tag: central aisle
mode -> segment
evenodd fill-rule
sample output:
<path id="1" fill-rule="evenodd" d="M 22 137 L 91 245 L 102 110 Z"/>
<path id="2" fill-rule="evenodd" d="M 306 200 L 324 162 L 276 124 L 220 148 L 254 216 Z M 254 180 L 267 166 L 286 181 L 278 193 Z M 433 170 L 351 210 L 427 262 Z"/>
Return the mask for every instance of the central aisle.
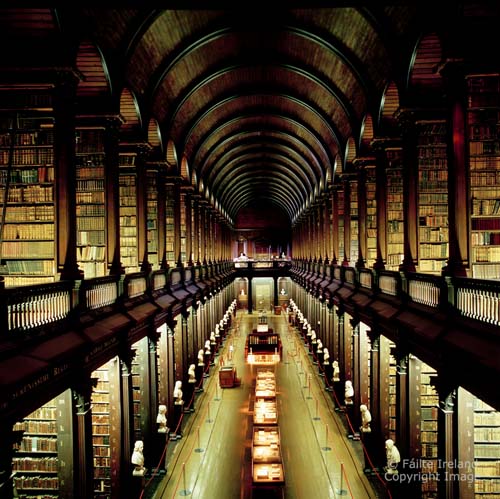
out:
<path id="1" fill-rule="evenodd" d="M 183 431 L 184 437 L 176 443 L 167 463 L 167 473 L 153 497 L 157 499 L 173 498 L 181 496 L 199 499 L 248 499 L 265 496 L 252 492 L 251 447 L 253 420 L 253 393 L 256 368 L 245 364 L 244 351 L 246 334 L 257 326 L 258 316 L 245 314 L 239 311 L 230 333 L 216 360 L 216 366 L 211 368 L 209 379 L 205 378 L 204 391 L 197 395 L 195 412 L 186 419 Z M 295 331 L 289 329 L 286 317 L 268 314 L 269 327 L 280 334 L 283 345 L 283 360 L 275 368 L 277 385 L 278 421 L 281 438 L 281 451 L 284 463 L 285 481 L 283 496 L 288 499 L 323 499 L 341 497 L 360 499 L 377 497 L 362 471 L 363 465 L 359 462 L 323 388 L 322 382 Z M 218 382 L 218 360 L 234 364 L 242 380 L 241 387 L 221 389 Z M 231 342 L 234 346 L 234 357 L 232 363 L 227 358 Z M 345 473 L 341 476 L 341 462 Z"/>

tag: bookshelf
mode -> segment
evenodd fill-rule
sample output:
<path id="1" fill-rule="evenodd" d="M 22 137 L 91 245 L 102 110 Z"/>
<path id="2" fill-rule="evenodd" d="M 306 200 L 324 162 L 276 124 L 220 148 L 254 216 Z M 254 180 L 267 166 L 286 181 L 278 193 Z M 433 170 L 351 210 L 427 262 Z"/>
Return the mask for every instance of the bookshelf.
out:
<path id="1" fill-rule="evenodd" d="M 417 152 L 418 160 L 418 271 L 426 273 L 440 273 L 445 265 L 449 255 L 448 240 L 448 194 L 447 149 L 446 125 L 444 121 L 417 122 L 418 134 Z"/>
<path id="2" fill-rule="evenodd" d="M 388 149 L 386 152 L 388 166 L 386 171 L 387 185 L 387 200 L 386 204 L 387 222 L 387 253 L 386 270 L 398 270 L 404 256 L 404 222 L 403 199 L 403 182 L 402 157 L 401 149 Z"/>
<path id="3" fill-rule="evenodd" d="M 422 472 L 427 475 L 426 481 L 422 483 L 422 499 L 438 499 L 438 484 L 436 479 L 438 471 L 438 414 L 439 398 L 435 389 L 432 385 L 433 377 L 436 377 L 436 371 L 425 363 L 421 362 L 420 387 L 420 433 L 422 465 Z"/>
<path id="4" fill-rule="evenodd" d="M 180 242 L 181 260 L 186 266 L 187 264 L 187 226 L 186 207 L 188 200 L 186 193 L 181 191 L 180 196 Z"/>
<path id="5" fill-rule="evenodd" d="M 397 423 L 397 361 L 394 355 L 391 353 L 389 356 L 389 382 L 388 386 L 389 390 L 389 398 L 388 402 L 389 406 L 389 434 L 388 438 L 397 441 L 396 437 Z M 391 342 L 389 343 L 391 350 L 395 348 L 395 345 Z"/>
<path id="6" fill-rule="evenodd" d="M 471 232 L 470 232 L 472 277 L 483 279 L 498 279 L 500 275 L 500 146 L 499 133 L 500 111 L 500 75 L 477 75 L 468 77 L 467 136 L 468 140 Z"/>
<path id="7" fill-rule="evenodd" d="M 149 406 L 148 400 L 150 387 L 148 386 L 149 380 L 148 374 L 149 356 L 149 345 L 148 338 L 146 336 L 131 346 L 135 352 L 132 361 L 131 371 L 132 385 L 132 394 L 134 429 L 134 440 L 145 440 L 147 428 L 146 413 Z"/>
<path id="8" fill-rule="evenodd" d="M 359 255 L 359 216 L 358 193 L 358 180 L 350 180 L 350 198 L 349 202 L 350 216 L 350 265 L 353 266 L 358 261 Z"/>
<path id="9" fill-rule="evenodd" d="M 500 497 L 500 413 L 490 406 L 475 396 L 473 401 L 474 417 L 474 469 L 475 475 L 474 488 L 475 498 L 496 499 Z"/>
<path id="10" fill-rule="evenodd" d="M 158 244 L 158 188 L 157 171 L 153 170 L 148 170 L 147 175 L 147 245 L 148 261 L 151 265 L 153 270 L 159 269 Z"/>
<path id="11" fill-rule="evenodd" d="M 366 167 L 365 191 L 366 193 L 366 230 L 367 246 L 366 265 L 369 269 L 373 267 L 377 258 L 377 214 L 376 191 L 376 170 L 375 165 Z"/>
<path id="12" fill-rule="evenodd" d="M 38 112 L 35 108 L 29 112 L 10 113 L 6 112 L 0 115 L 0 197 L 2 204 L 2 216 L 3 220 L 0 253 L 1 260 L 0 273 L 5 276 L 5 286 L 18 286 L 52 282 L 56 281 L 55 244 L 55 201 L 54 140 L 54 119 L 45 112 Z"/>
<path id="13" fill-rule="evenodd" d="M 125 269 L 125 273 L 131 273 L 139 271 L 138 258 L 138 251 L 137 210 L 137 177 L 135 169 L 136 153 L 120 153 L 119 155 L 119 206 L 120 228 L 120 256 L 122 265 Z"/>
<path id="14" fill-rule="evenodd" d="M 166 239 L 166 256 L 167 262 L 170 267 L 176 267 L 176 261 L 174 249 L 175 247 L 175 194 L 174 190 L 175 188 L 174 184 L 165 184 L 165 197 L 166 219 L 166 225 L 165 229 Z"/>
<path id="15" fill-rule="evenodd" d="M 338 212 L 337 216 L 338 224 L 338 262 L 341 264 L 345 257 L 344 224 L 344 201 L 345 193 L 343 188 L 340 188 L 337 192 L 337 208 Z"/>
<path id="16" fill-rule="evenodd" d="M 111 361 L 97 369 L 92 374 L 92 378 L 96 379 L 96 385 L 93 391 L 91 399 L 92 409 L 92 433 L 93 453 L 94 475 L 94 499 L 109 499 L 111 496 L 111 476 L 112 472 L 111 439 L 111 423 L 110 406 L 111 402 L 110 398 L 111 384 L 110 379 Z"/>
<path id="17" fill-rule="evenodd" d="M 86 279 L 106 275 L 105 255 L 106 247 L 105 166 L 104 134 L 105 130 L 101 128 L 77 128 L 76 133 L 76 212 L 77 234 L 77 261 Z"/>
<path id="18" fill-rule="evenodd" d="M 70 483 L 70 478 L 72 458 L 69 456 L 72 454 L 71 445 L 61 445 L 61 442 L 67 443 L 66 434 L 72 421 L 65 412 L 71 407 L 71 390 L 67 390 L 45 404 L 14 425 L 14 431 L 23 431 L 23 437 L 20 444 L 16 446 L 12 464 L 14 476 L 14 484 L 19 498 L 24 499 L 38 498 L 51 499 L 62 497 L 69 492 L 62 485 L 66 482 Z M 64 451 L 67 446 L 69 451 Z"/>

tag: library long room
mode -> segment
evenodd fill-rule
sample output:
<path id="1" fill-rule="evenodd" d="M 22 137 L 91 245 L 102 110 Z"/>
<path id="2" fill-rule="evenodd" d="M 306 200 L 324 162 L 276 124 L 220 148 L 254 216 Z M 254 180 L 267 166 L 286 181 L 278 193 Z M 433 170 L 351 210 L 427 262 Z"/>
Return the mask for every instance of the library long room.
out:
<path id="1" fill-rule="evenodd" d="M 496 48 L 500 9 L 494 2 L 393 4 L 294 2 L 286 7 L 259 2 L 237 7 L 221 2 L 186 2 L 160 6 L 129 2 L 122 7 L 82 5 L 4 5 L 0 10 L 0 37 L 4 46 L 0 67 L 0 499 L 68 499 L 263 498 L 500 499 L 500 72 Z"/>

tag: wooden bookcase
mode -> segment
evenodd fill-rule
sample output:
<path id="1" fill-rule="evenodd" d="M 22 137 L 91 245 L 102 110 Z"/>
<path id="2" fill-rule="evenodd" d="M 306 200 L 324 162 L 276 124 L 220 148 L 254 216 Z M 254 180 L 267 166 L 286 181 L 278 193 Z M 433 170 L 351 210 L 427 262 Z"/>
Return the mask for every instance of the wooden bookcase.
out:
<path id="1" fill-rule="evenodd" d="M 359 254 L 359 216 L 358 193 L 358 180 L 350 180 L 350 198 L 349 202 L 350 212 L 350 266 L 354 266 L 358 262 Z"/>
<path id="2" fill-rule="evenodd" d="M 390 149 L 386 151 L 388 166 L 386 170 L 387 188 L 386 215 L 387 213 L 387 253 L 386 270 L 398 270 L 404 256 L 404 221 L 403 200 L 404 196 L 403 192 L 403 172 L 401 159 L 402 157 L 401 149 Z"/>
<path id="3" fill-rule="evenodd" d="M 14 483 L 19 498 L 26 499 L 43 497 L 45 499 L 54 499 L 68 495 L 71 491 L 64 489 L 71 483 L 72 455 L 72 445 L 68 445 L 66 433 L 71 434 L 71 390 L 67 390 L 60 395 L 48 402 L 19 422 L 14 425 L 14 431 L 23 431 L 23 438 L 14 455 L 13 461 Z"/>
<path id="4" fill-rule="evenodd" d="M 493 499 L 498 499 L 500 496 L 500 413 L 476 397 L 475 396 L 473 401 L 474 419 L 474 467 L 475 477 L 474 490 L 476 498 Z"/>
<path id="5" fill-rule="evenodd" d="M 174 191 L 175 187 L 174 184 L 165 184 L 165 197 L 166 219 L 166 225 L 165 229 L 166 237 L 166 257 L 168 265 L 172 267 L 176 267 L 176 259 L 174 250 L 175 248 L 175 200 Z"/>
<path id="6" fill-rule="evenodd" d="M 392 439 L 393 441 L 397 441 L 396 435 L 397 427 L 397 362 L 395 356 L 391 353 L 389 356 L 389 382 L 388 386 L 389 392 L 388 396 L 389 396 L 388 404 L 389 408 L 389 429 L 388 427 L 389 434 L 388 438 Z M 391 341 L 390 344 L 391 349 L 395 349 L 395 345 Z"/>
<path id="7" fill-rule="evenodd" d="M 365 257 L 366 259 L 366 267 L 373 268 L 374 265 L 377 258 L 377 213 L 376 190 L 376 170 L 375 165 L 366 167 L 365 189 L 366 197 L 366 227 L 367 253 Z"/>
<path id="8" fill-rule="evenodd" d="M 119 392 L 117 369 L 119 363 L 116 359 L 112 359 L 92 373 L 92 377 L 97 381 L 91 397 L 92 411 L 92 431 L 94 474 L 94 499 L 109 499 L 112 494 L 112 476 L 118 476 L 119 469 L 113 447 L 113 442 L 120 434 L 120 425 L 113 424 L 113 408 L 117 405 L 113 402 L 114 392 Z"/>
<path id="9" fill-rule="evenodd" d="M 445 265 L 449 255 L 448 234 L 448 181 L 446 125 L 445 121 L 427 121 L 423 122 L 417 122 L 418 136 L 417 152 L 418 156 L 418 271 L 426 273 L 440 273 Z"/>
<path id="10" fill-rule="evenodd" d="M 500 75 L 474 75 L 467 78 L 468 91 L 467 133 L 469 158 L 469 167 L 471 243 L 471 257 L 472 277 L 483 279 L 498 279 L 500 275 L 500 137 L 499 133 L 500 113 Z"/>
<path id="11" fill-rule="evenodd" d="M 1 259 L 0 274 L 5 275 L 5 286 L 18 286 L 52 282 L 56 281 L 55 242 L 55 201 L 54 140 L 54 120 L 50 113 L 52 105 L 49 96 L 19 96 L 19 106 L 31 104 L 34 108 L 22 112 L 4 111 L 0 114 L 0 192 L 4 221 L 2 228 L 0 254 Z M 37 106 L 51 106 L 39 112 Z"/>
<path id="12" fill-rule="evenodd" d="M 126 153 L 120 152 L 119 157 L 119 205 L 120 227 L 120 256 L 122 265 L 125 269 L 125 273 L 131 273 L 139 271 L 138 260 L 138 251 L 137 210 L 137 177 L 135 164 L 137 155 L 134 153 Z"/>
<path id="13" fill-rule="evenodd" d="M 337 258 L 340 265 L 345 258 L 344 223 L 344 203 L 345 193 L 343 188 L 339 188 L 337 191 L 337 206 L 338 214 L 337 212 L 338 230 L 338 254 Z"/>
<path id="14" fill-rule="evenodd" d="M 105 167 L 104 128 L 85 128 L 76 129 L 76 212 L 77 234 L 77 261 L 84 273 L 86 279 L 106 275 L 106 240 Z"/>
<path id="15" fill-rule="evenodd" d="M 147 175 L 147 245 L 148 261 L 151 265 L 153 270 L 159 269 L 158 244 L 158 174 L 156 170 L 148 170 Z"/>
<path id="16" fill-rule="evenodd" d="M 420 425 L 420 437 L 422 453 L 421 452 L 422 463 L 426 463 L 421 472 L 429 476 L 426 481 L 422 483 L 422 499 L 438 499 L 438 483 L 436 479 L 438 471 L 438 416 L 439 398 L 435 389 L 432 385 L 432 379 L 436 374 L 435 370 L 421 361 L 420 386 L 420 412 L 421 416 Z"/>
<path id="17" fill-rule="evenodd" d="M 180 196 L 180 242 L 181 260 L 186 266 L 188 261 L 187 254 L 187 226 L 186 209 L 187 197 L 186 193 L 181 191 Z"/>

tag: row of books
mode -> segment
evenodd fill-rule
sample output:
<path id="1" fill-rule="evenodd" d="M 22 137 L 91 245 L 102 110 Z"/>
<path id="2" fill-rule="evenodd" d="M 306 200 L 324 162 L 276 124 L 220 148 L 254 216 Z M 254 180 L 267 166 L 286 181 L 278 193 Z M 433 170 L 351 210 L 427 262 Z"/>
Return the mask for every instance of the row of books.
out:
<path id="1" fill-rule="evenodd" d="M 52 260 L 5 260 L 6 267 L 9 274 L 39 275 L 48 276 L 54 275 L 55 271 L 55 262 Z M 53 282 L 53 279 L 45 281 L 48 282 Z"/>
<path id="2" fill-rule="evenodd" d="M 3 239 L 6 240 L 48 240 L 53 240 L 55 232 L 54 228 L 54 224 L 5 224 L 3 231 Z"/>
<path id="3" fill-rule="evenodd" d="M 30 148 L 14 149 L 12 152 L 12 164 L 17 166 L 34 165 L 54 165 L 54 151 L 52 147 L 48 147 L 46 148 Z M 11 151 L 8 149 L 0 149 L 0 165 L 8 165 L 11 155 Z"/>
<path id="4" fill-rule="evenodd" d="M 488 231 L 495 230 L 500 230 L 500 217 L 493 217 L 489 218 L 471 218 L 471 228 L 474 232 L 474 230 L 484 230 Z"/>
<path id="5" fill-rule="evenodd" d="M 52 258 L 54 254 L 54 241 L 39 241 L 35 242 L 21 241 L 4 241 L 2 247 L 2 256 L 5 258 L 18 258 L 22 257 L 27 258 Z"/>
<path id="6" fill-rule="evenodd" d="M 477 263 L 484 262 L 498 262 L 500 257 L 500 247 L 496 246 L 492 247 L 493 246 L 478 246 L 472 248 L 472 261 Z"/>
<path id="7" fill-rule="evenodd" d="M 473 198 L 472 201 L 472 215 L 477 216 L 486 215 L 484 216 L 493 215 L 500 215 L 500 199 L 481 199 Z M 500 188 L 499 190 L 499 198 L 500 196 Z"/>
<path id="8" fill-rule="evenodd" d="M 81 231 L 77 233 L 77 246 L 105 246 L 105 230 L 94 230 L 92 231 Z"/>
<path id="9" fill-rule="evenodd" d="M 471 243 L 475 246 L 479 246 L 500 245 L 500 232 L 494 232 L 485 231 L 481 232 L 471 232 Z"/>
<path id="10" fill-rule="evenodd" d="M 53 129 L 44 129 L 28 131 L 20 129 L 15 131 L 14 138 L 14 146 L 26 146 L 28 145 L 35 146 L 53 145 L 54 141 L 54 133 Z M 0 147 L 10 147 L 12 140 L 12 133 L 0 133 Z"/>
<path id="11" fill-rule="evenodd" d="M 470 183 L 471 187 L 500 186 L 500 170 L 496 171 L 490 171 L 472 172 L 470 176 Z"/>
<path id="12" fill-rule="evenodd" d="M 431 244 L 421 243 L 419 246 L 419 255 L 420 259 L 440 259 L 448 257 L 448 243 L 436 244 Z"/>
<path id="13" fill-rule="evenodd" d="M 54 188 L 51 186 L 45 186 L 37 184 L 24 187 L 10 186 L 8 190 L 7 203 L 53 203 L 54 199 Z M 4 190 L 0 189 L 3 199 Z"/>
<path id="14" fill-rule="evenodd" d="M 96 216 L 90 217 L 83 217 L 81 216 L 76 218 L 77 228 L 78 231 L 105 231 L 105 217 L 100 217 Z"/>
<path id="15" fill-rule="evenodd" d="M 82 247 L 77 247 L 77 258 L 79 262 L 88 261 L 103 261 L 105 257 L 105 246 L 86 246 Z"/>

